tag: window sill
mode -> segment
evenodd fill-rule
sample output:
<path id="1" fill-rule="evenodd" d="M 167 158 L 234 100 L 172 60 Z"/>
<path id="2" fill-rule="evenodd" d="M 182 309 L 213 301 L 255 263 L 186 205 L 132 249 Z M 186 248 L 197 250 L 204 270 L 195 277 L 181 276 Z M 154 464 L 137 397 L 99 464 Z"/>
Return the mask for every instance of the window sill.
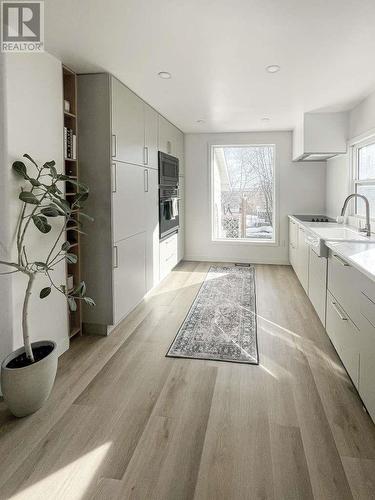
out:
<path id="1" fill-rule="evenodd" d="M 278 246 L 278 242 L 274 239 L 266 240 L 267 239 L 262 240 L 258 239 L 239 239 L 219 238 L 212 238 L 210 242 L 214 243 L 232 245 L 236 245 L 241 244 L 239 245 L 260 246 Z"/>

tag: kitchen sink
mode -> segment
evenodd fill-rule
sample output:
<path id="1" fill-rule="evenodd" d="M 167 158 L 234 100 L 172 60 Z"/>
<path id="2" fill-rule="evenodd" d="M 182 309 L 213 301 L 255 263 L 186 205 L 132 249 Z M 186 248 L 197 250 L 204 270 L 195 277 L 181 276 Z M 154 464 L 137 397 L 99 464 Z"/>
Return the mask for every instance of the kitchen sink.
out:
<path id="1" fill-rule="evenodd" d="M 370 238 L 354 229 L 353 230 L 347 227 L 331 227 L 327 226 L 317 226 L 311 227 L 306 230 L 305 239 L 307 244 L 312 247 L 316 254 L 321 257 L 327 257 L 328 253 L 328 249 L 325 242 L 339 242 L 343 243 L 347 242 L 356 243 L 375 243 L 375 238 Z"/>
<path id="2" fill-rule="evenodd" d="M 356 242 L 372 242 L 369 238 L 363 234 L 362 234 L 357 231 L 346 228 L 328 227 L 318 227 L 314 228 L 314 232 L 320 237 L 325 240 L 329 241 Z"/>

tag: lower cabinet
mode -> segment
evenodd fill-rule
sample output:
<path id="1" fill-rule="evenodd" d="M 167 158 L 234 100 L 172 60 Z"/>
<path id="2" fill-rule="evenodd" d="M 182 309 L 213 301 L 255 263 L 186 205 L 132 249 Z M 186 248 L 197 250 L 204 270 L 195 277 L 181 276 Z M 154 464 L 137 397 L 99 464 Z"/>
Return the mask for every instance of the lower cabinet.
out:
<path id="1" fill-rule="evenodd" d="M 353 322 L 358 326 L 359 326 L 361 320 L 359 299 L 361 294 L 361 290 L 363 278 L 362 274 L 334 251 L 330 249 L 328 259 L 328 279 L 327 286 L 332 295 L 336 298 L 347 312 Z"/>
<path id="2" fill-rule="evenodd" d="M 146 293 L 145 244 L 147 233 L 143 232 L 116 243 L 114 247 L 114 271 L 113 275 L 114 295 L 114 319 L 116 324 L 136 306 L 142 299 Z"/>
<path id="3" fill-rule="evenodd" d="M 308 292 L 309 265 L 309 250 L 310 248 L 306 242 L 305 237 L 305 229 L 301 226 L 298 227 L 297 239 L 296 260 L 294 269 L 298 277 L 300 282 L 304 289 L 307 294 Z"/>
<path id="4" fill-rule="evenodd" d="M 160 242 L 160 280 L 167 276 L 170 271 L 177 265 L 178 261 L 178 237 L 177 233 L 166 239 Z"/>
<path id="5" fill-rule="evenodd" d="M 324 326 L 325 325 L 326 307 L 327 277 L 327 258 L 318 256 L 312 248 L 310 248 L 309 259 L 309 268 L 308 291 L 308 296 L 318 315 L 318 316 Z"/>
<path id="6" fill-rule="evenodd" d="M 178 241 L 178 263 L 182 260 L 184 256 L 185 238 L 185 208 L 184 185 L 184 178 L 180 176 L 179 181 L 179 189 L 180 193 L 179 208 L 179 226 L 180 226 L 177 237 Z"/>
<path id="7" fill-rule="evenodd" d="M 375 422 L 375 326 L 363 317 L 361 326 L 360 337 L 360 359 L 359 382 L 359 393 L 363 402 L 374 422 Z"/>
<path id="8" fill-rule="evenodd" d="M 296 268 L 297 255 L 298 235 L 297 230 L 298 232 L 298 226 L 296 222 L 290 219 L 289 222 L 289 260 L 294 269 Z"/>
<path id="9" fill-rule="evenodd" d="M 144 173 L 145 177 L 145 199 L 146 227 L 146 288 L 147 292 L 157 285 L 159 281 L 159 215 L 158 182 L 158 171 L 153 169 L 145 169 Z"/>
<path id="10" fill-rule="evenodd" d="M 309 247 L 305 240 L 305 228 L 294 221 L 295 220 L 289 219 L 289 260 L 298 278 L 306 293 L 308 293 L 309 267 Z"/>
<path id="11" fill-rule="evenodd" d="M 375 423 L 375 283 L 339 255 L 336 250 L 329 249 L 328 258 L 320 257 L 305 242 L 304 228 L 290 218 L 289 225 L 289 259 L 303 287 L 308 290 L 308 296 L 325 328 L 328 335 L 370 415 Z"/>
<path id="12" fill-rule="evenodd" d="M 326 329 L 327 333 L 331 340 L 345 367 L 355 386 L 359 388 L 359 370 L 360 348 L 360 332 L 342 307 L 332 294 L 328 291 L 327 296 Z"/>

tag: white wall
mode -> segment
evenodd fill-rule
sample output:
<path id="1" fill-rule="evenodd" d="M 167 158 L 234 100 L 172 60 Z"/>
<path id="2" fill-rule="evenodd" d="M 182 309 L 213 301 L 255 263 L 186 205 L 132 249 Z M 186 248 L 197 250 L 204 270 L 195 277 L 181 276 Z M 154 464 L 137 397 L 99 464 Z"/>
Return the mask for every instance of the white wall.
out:
<path id="1" fill-rule="evenodd" d="M 5 79 L 6 95 L 7 158 L 2 164 L 5 182 L 3 188 L 9 196 L 9 215 L 5 218 L 9 223 L 9 232 L 1 239 L 4 245 L 3 252 L 15 256 L 15 237 L 14 230 L 19 212 L 20 204 L 18 197 L 22 180 L 11 172 L 11 165 L 14 160 L 20 159 L 24 153 L 29 153 L 39 164 L 54 159 L 60 171 L 63 167 L 62 129 L 63 125 L 62 98 L 62 75 L 61 62 L 48 54 L 25 54 L 6 55 L 3 75 Z M 42 300 L 38 297 L 40 289 L 48 283 L 46 277 L 37 277 L 30 305 L 30 332 L 33 340 L 49 339 L 57 341 L 59 354 L 69 347 L 67 307 L 65 298 L 57 292 Z M 3 333 L 7 341 L 1 344 L 1 358 L 10 350 L 22 346 L 21 311 L 24 294 L 26 279 L 23 275 L 13 275 L 12 280 L 12 328 Z M 41 260 L 48 254 L 56 228 L 48 235 L 43 235 L 33 227 L 27 243 L 31 258 Z M 54 272 L 54 278 L 58 284 L 65 284 L 65 264 L 61 263 Z M 2 219 L 1 226 L 5 227 Z"/>
<path id="2" fill-rule="evenodd" d="M 346 197 L 350 191 L 350 172 L 349 153 L 347 154 L 338 156 L 327 161 L 326 194 L 326 200 L 327 214 L 331 216 L 336 217 L 341 212 L 341 208 Z M 365 135 L 369 132 L 375 132 L 375 91 L 350 111 L 349 116 L 349 134 L 348 143 L 350 144 L 355 139 Z M 375 217 L 374 213 L 371 217 Z"/>
<path id="3" fill-rule="evenodd" d="M 325 212 L 325 163 L 318 163 L 308 164 L 292 162 L 292 132 L 257 132 L 255 133 L 195 134 L 185 134 L 185 160 L 186 164 L 185 183 L 186 211 L 185 217 L 186 229 L 185 258 L 189 260 L 201 260 L 243 262 L 288 264 L 288 214 L 321 212 Z M 209 174 L 209 147 L 213 144 L 276 144 L 277 201 L 278 207 L 279 231 L 278 244 L 273 246 L 269 244 L 254 244 L 242 242 L 211 242 Z"/>
<path id="4" fill-rule="evenodd" d="M 8 178 L 7 163 L 8 159 L 7 154 L 6 114 L 5 63 L 5 56 L 0 53 L 0 108 L 1 112 L 0 117 L 0 173 L 1 177 L 0 186 L 0 259 L 7 259 L 9 246 L 9 217 L 8 184 L 5 180 Z M 12 316 L 11 312 L 12 308 L 12 299 L 11 288 L 12 284 L 10 276 L 0 276 L 0 357 L 11 351 L 13 346 L 12 337 Z"/>
<path id="5" fill-rule="evenodd" d="M 349 117 L 349 138 L 352 139 L 361 135 L 367 132 L 375 127 L 375 91 L 365 99 L 354 108 L 351 111 Z"/>
<path id="6" fill-rule="evenodd" d="M 340 155 L 328 160 L 326 172 L 326 207 L 327 215 L 335 218 L 340 215 L 344 200 L 349 193 L 349 154 Z"/>

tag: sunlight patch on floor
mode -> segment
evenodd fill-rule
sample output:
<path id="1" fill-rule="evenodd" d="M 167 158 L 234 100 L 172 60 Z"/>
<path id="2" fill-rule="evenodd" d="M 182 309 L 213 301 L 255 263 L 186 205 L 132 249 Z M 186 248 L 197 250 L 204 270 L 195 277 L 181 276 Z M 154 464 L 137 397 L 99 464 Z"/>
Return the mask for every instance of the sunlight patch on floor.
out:
<path id="1" fill-rule="evenodd" d="M 51 498 L 57 498 L 73 500 L 83 500 L 91 483 L 94 479 L 97 471 L 105 458 L 113 442 L 108 442 L 87 453 L 56 471 L 22 490 L 9 498 L 9 500 L 51 500 Z M 31 477 L 30 482 L 34 479 Z"/>

